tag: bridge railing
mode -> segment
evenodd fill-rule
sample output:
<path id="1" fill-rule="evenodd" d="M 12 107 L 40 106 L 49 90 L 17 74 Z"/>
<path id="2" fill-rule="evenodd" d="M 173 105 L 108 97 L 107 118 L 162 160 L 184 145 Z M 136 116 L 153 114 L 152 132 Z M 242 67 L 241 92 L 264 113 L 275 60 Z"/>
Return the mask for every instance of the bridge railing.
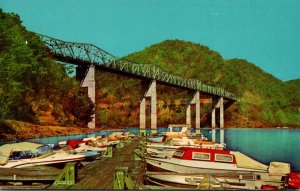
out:
<path id="1" fill-rule="evenodd" d="M 168 73 L 156 66 L 151 64 L 139 64 L 123 59 L 118 58 L 105 51 L 98 47 L 94 45 L 85 43 L 67 42 L 57 39 L 43 35 L 38 34 L 45 43 L 50 50 L 52 54 L 58 55 L 62 57 L 74 59 L 108 68 L 117 70 L 128 73 L 163 82 L 176 85 L 203 92 L 227 98 L 233 100 L 237 100 L 235 94 L 225 91 L 223 88 L 210 86 L 203 83 L 199 80 L 195 79 L 187 79 L 174 75 Z"/>

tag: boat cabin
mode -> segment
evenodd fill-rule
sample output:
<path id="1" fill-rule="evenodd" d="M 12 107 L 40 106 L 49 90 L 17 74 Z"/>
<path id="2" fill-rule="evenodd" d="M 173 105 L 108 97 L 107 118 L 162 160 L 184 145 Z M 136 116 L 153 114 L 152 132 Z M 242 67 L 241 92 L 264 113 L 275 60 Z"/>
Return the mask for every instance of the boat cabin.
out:
<path id="1" fill-rule="evenodd" d="M 227 150 L 223 150 L 209 149 L 199 148 L 183 147 L 179 147 L 174 153 L 172 157 L 175 158 L 184 160 L 203 161 L 215 162 L 224 163 L 229 163 L 236 164 L 236 159 L 234 155 L 229 152 L 231 151 Z"/>

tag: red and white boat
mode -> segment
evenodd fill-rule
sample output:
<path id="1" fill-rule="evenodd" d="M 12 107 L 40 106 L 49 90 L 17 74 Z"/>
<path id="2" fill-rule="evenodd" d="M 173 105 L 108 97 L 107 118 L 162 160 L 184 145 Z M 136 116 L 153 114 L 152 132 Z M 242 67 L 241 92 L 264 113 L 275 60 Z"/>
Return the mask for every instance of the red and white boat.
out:
<path id="1" fill-rule="evenodd" d="M 66 145 L 75 151 L 79 153 L 91 151 L 98 152 L 106 151 L 107 150 L 107 146 L 102 146 L 104 145 L 98 146 L 93 141 L 87 140 L 88 141 L 72 140 L 68 140 Z"/>
<path id="2" fill-rule="evenodd" d="M 154 157 L 167 158 L 171 157 L 176 150 L 177 148 L 185 146 L 185 147 L 198 148 L 213 149 L 224 150 L 227 146 L 224 144 L 212 142 L 211 141 L 197 140 L 190 139 L 186 137 L 181 137 L 183 138 L 173 138 L 162 144 L 154 143 L 147 143 L 146 148 L 147 153 Z"/>
<path id="3" fill-rule="evenodd" d="M 274 182 L 283 183 L 287 176 L 290 172 L 290 165 L 286 163 L 276 162 L 271 162 L 269 167 L 239 152 L 225 150 L 207 149 L 201 148 L 181 147 L 176 150 L 171 158 L 164 158 L 146 157 L 146 162 L 148 166 L 148 170 L 155 171 L 166 171 L 182 173 L 197 173 L 202 174 L 219 173 L 236 173 L 243 174 L 250 173 L 257 176 L 260 180 L 265 181 L 270 181 Z"/>

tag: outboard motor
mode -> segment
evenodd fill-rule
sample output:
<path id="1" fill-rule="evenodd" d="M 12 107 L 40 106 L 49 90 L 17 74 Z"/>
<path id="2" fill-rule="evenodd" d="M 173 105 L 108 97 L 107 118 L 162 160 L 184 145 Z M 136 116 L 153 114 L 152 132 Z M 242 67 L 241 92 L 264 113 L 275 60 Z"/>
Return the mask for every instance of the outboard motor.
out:
<path id="1" fill-rule="evenodd" d="M 299 171 L 298 173 L 292 172 L 294 173 L 289 173 L 288 176 L 288 188 L 293 189 L 300 189 L 300 175 Z"/>

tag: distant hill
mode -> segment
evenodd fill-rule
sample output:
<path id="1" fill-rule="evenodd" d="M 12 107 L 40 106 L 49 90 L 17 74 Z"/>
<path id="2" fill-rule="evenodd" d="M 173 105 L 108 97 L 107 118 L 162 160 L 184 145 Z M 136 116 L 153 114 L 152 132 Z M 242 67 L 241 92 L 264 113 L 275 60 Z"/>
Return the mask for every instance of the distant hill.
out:
<path id="1" fill-rule="evenodd" d="M 299 79 L 287 82 L 283 82 L 248 61 L 240 59 L 233 59 L 227 60 L 223 59 L 221 55 L 205 46 L 189 42 L 177 40 L 167 40 L 160 43 L 148 47 L 141 51 L 127 55 L 123 58 L 139 63 L 146 64 L 154 64 L 162 69 L 166 71 L 185 78 L 196 78 L 208 84 L 222 87 L 229 91 L 236 93 L 240 97 L 240 101 L 236 103 L 227 111 L 225 124 L 228 126 L 245 127 L 263 127 L 286 126 L 300 126 L 299 100 L 300 94 L 295 92 L 297 86 L 299 89 Z"/>
<path id="2" fill-rule="evenodd" d="M 285 83 L 292 88 L 297 89 L 295 90 L 300 90 L 300 79 L 293 79 L 295 80 L 286 81 Z"/>
<path id="3" fill-rule="evenodd" d="M 290 101 L 290 103 L 289 107 L 295 109 L 300 113 L 300 95 L 299 97 L 300 93 L 300 79 L 294 79 L 296 80 L 291 80 L 284 83 L 288 86 Z"/>

